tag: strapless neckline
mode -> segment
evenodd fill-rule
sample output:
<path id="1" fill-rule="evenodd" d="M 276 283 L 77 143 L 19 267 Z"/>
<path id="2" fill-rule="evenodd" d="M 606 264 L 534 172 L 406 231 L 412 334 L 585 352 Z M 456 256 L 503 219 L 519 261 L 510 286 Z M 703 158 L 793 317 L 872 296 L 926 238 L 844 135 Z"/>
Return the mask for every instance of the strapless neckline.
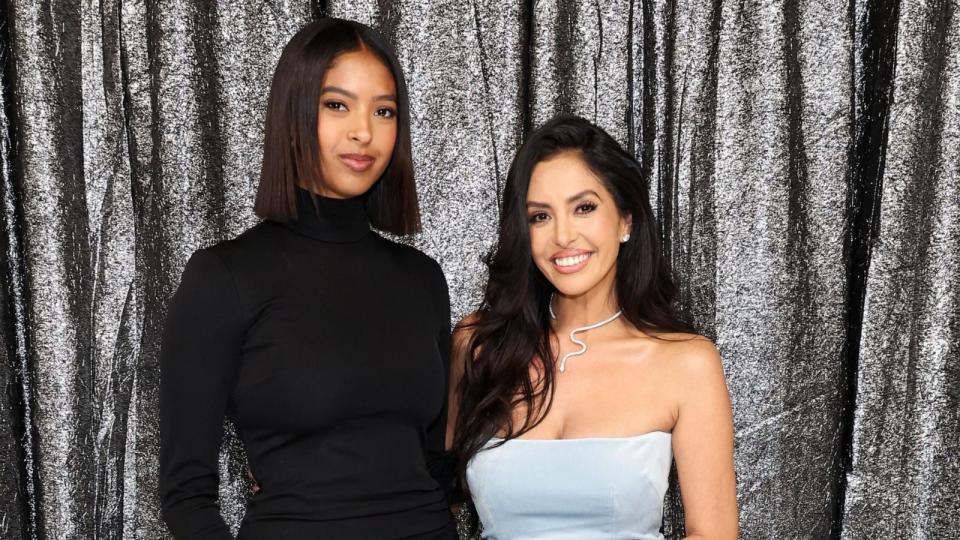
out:
<path id="1" fill-rule="evenodd" d="M 637 435 L 613 437 L 598 436 L 552 439 L 543 439 L 513 438 L 506 441 L 511 442 L 552 443 L 585 441 L 583 442 L 604 441 L 619 442 L 637 440 L 649 437 L 662 436 L 672 437 L 672 432 L 668 432 L 656 430 Z M 489 441 L 504 441 L 505 439 L 501 437 L 492 437 Z"/>

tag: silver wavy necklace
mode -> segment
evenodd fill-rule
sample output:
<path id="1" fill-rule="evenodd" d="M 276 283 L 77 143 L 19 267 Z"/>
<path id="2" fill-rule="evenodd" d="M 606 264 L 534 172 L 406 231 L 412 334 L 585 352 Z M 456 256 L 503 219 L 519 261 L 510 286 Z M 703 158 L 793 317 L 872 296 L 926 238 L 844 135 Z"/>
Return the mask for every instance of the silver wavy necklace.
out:
<path id="1" fill-rule="evenodd" d="M 623 310 L 619 310 L 605 320 L 589 325 L 575 328 L 570 332 L 569 337 L 572 342 L 580 346 L 580 350 L 568 352 L 561 360 L 559 366 L 559 370 L 562 374 L 565 370 L 565 366 L 566 362 L 569 358 L 582 355 L 587 351 L 587 344 L 581 340 L 576 338 L 575 334 L 598 328 L 611 322 L 621 316 Z M 557 318 L 552 306 L 553 296 L 551 295 L 548 305 L 549 313 L 552 319 L 556 320 Z"/>

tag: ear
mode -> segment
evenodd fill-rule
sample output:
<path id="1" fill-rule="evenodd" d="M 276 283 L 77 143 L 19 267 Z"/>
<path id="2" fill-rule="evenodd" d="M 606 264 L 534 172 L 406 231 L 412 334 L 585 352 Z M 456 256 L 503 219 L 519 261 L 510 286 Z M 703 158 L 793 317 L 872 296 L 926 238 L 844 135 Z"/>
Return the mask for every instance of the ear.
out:
<path id="1" fill-rule="evenodd" d="M 632 214 L 626 214 L 622 219 L 620 234 L 622 236 L 632 231 Z"/>

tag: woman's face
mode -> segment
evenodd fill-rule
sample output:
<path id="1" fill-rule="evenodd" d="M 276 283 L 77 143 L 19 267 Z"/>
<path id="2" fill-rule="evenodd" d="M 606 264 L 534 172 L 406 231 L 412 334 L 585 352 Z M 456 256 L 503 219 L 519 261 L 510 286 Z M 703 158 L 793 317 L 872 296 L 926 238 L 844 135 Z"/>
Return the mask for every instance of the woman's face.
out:
<path id="1" fill-rule="evenodd" d="M 348 198 L 364 194 L 380 178 L 391 159 L 397 135 L 397 107 L 396 86 L 391 72 L 376 55 L 365 49 L 339 54 L 325 74 L 321 88 L 318 121 L 318 132 L 321 171 L 320 194 L 331 198 Z"/>
<path id="2" fill-rule="evenodd" d="M 565 296 L 577 296 L 598 290 L 602 294 L 612 294 L 621 237 L 630 230 L 630 220 L 620 215 L 612 196 L 600 180 L 588 167 L 578 152 L 564 152 L 535 165 L 532 173 L 527 194 L 527 210 L 532 256 L 536 265 L 546 278 Z"/>

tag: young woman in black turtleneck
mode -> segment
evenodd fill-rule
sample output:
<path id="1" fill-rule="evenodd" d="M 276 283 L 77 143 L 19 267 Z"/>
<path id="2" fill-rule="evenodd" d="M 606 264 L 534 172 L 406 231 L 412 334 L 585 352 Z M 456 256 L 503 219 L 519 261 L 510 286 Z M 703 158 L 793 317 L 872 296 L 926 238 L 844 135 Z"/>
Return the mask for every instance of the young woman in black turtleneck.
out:
<path id="1" fill-rule="evenodd" d="M 230 418 L 237 428 L 259 488 L 247 508 L 238 538 L 457 539 L 444 490 L 450 478 L 443 453 L 450 320 L 446 281 L 437 263 L 417 250 L 382 238 L 371 227 L 397 234 L 417 232 L 419 223 L 410 152 L 408 97 L 399 64 L 382 39 L 370 27 L 330 18 L 312 23 L 295 35 L 282 53 L 271 87 L 265 130 L 264 161 L 255 211 L 266 219 L 237 238 L 196 252 L 188 263 L 169 311 L 161 356 L 161 435 L 160 488 L 164 518 L 176 538 L 232 538 L 218 508 L 218 455 L 224 417 Z"/>

